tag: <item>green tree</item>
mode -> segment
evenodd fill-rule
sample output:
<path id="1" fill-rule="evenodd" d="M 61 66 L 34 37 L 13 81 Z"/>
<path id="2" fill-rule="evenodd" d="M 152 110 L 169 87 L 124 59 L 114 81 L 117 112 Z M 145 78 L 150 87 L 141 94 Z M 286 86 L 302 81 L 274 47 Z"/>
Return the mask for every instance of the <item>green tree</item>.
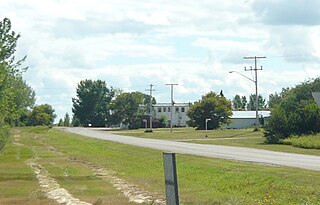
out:
<path id="1" fill-rule="evenodd" d="M 80 125 L 80 120 L 76 117 L 73 115 L 71 125 L 74 127 L 79 127 Z"/>
<path id="2" fill-rule="evenodd" d="M 129 93 L 123 93 L 117 96 L 115 100 L 114 99 L 111 106 L 113 114 L 113 124 L 117 124 L 121 122 L 128 125 L 130 129 L 139 128 L 141 124 L 142 115 L 144 115 L 148 110 L 150 99 L 151 99 L 149 95 L 144 94 L 140 92 L 133 92 Z M 155 103 L 155 99 L 153 98 L 151 103 Z M 145 105 L 146 106 L 141 106 L 141 105 Z"/>
<path id="3" fill-rule="evenodd" d="M 246 110 L 247 102 L 246 96 L 242 96 L 241 99 L 241 104 L 242 102 L 241 109 L 242 110 Z"/>
<path id="4" fill-rule="evenodd" d="M 84 126 L 88 126 L 89 122 L 93 126 L 99 127 L 103 126 L 111 121 L 110 114 L 110 105 L 111 101 L 115 95 L 115 91 L 112 87 L 108 88 L 105 82 L 100 80 L 95 81 L 89 80 L 84 80 L 79 83 L 77 89 L 77 98 L 72 98 L 73 106 L 72 111 L 74 115 L 80 122 Z"/>
<path id="5" fill-rule="evenodd" d="M 307 81 L 294 87 L 290 89 L 284 89 L 281 95 L 281 101 L 274 106 L 271 111 L 271 116 L 266 127 L 265 137 L 267 143 L 279 143 L 283 139 L 288 137 L 292 135 L 298 135 L 316 133 L 320 132 L 320 109 L 315 102 L 312 96 L 312 92 L 320 90 L 320 78 L 315 78 L 317 79 Z"/>
<path id="6" fill-rule="evenodd" d="M 247 110 L 256 110 L 256 96 L 255 94 L 251 94 L 249 97 L 249 101 L 247 105 Z M 262 95 L 258 95 L 258 109 L 261 110 L 266 109 L 266 101 L 263 97 Z"/>
<path id="7" fill-rule="evenodd" d="M 58 126 L 64 126 L 64 122 L 62 118 L 61 117 L 58 123 Z"/>
<path id="8" fill-rule="evenodd" d="M 25 72 L 27 68 L 21 68 L 22 63 L 26 60 L 26 56 L 21 59 L 16 61 L 15 54 L 16 50 L 17 42 L 20 37 L 20 35 L 11 30 L 11 22 L 9 18 L 4 18 L 0 23 L 0 124 L 6 123 L 10 123 L 11 125 L 20 124 L 19 119 L 23 116 L 25 116 L 27 111 L 34 105 L 35 98 L 35 94 L 31 87 L 26 84 L 23 80 L 21 75 L 24 70 Z"/>
<path id="9" fill-rule="evenodd" d="M 187 115 L 189 116 L 190 120 L 188 124 L 193 127 L 197 127 L 197 129 L 205 129 L 205 123 L 206 119 L 211 119 L 208 123 L 208 129 L 215 129 L 219 128 L 222 124 L 226 124 L 229 122 L 228 118 L 232 115 L 231 106 L 231 102 L 224 97 L 220 96 L 213 92 L 210 92 L 204 96 L 202 96 L 202 99 L 192 105 L 188 111 Z"/>
<path id="10" fill-rule="evenodd" d="M 30 124 L 31 126 L 44 125 L 49 126 L 53 124 L 54 120 L 56 117 L 55 111 L 50 104 L 43 104 L 42 105 L 38 105 L 34 106 L 30 117 L 29 116 Z"/>
<path id="11" fill-rule="evenodd" d="M 17 42 L 20 37 L 20 34 L 16 34 L 15 32 L 11 30 L 11 22 L 9 18 L 4 18 L 0 23 L 0 63 L 6 67 L 11 75 L 14 75 L 21 74 L 21 72 L 26 71 L 27 68 L 20 68 L 20 67 L 25 60 L 26 56 L 19 60 L 16 60 L 14 53 L 16 52 Z"/>
<path id="12" fill-rule="evenodd" d="M 68 113 L 66 113 L 64 118 L 63 125 L 63 126 L 68 127 L 70 126 L 70 118 Z"/>
<path id="13" fill-rule="evenodd" d="M 236 110 L 241 110 L 242 108 L 242 102 L 241 98 L 238 94 L 236 95 L 235 96 L 232 101 L 233 109 Z"/>

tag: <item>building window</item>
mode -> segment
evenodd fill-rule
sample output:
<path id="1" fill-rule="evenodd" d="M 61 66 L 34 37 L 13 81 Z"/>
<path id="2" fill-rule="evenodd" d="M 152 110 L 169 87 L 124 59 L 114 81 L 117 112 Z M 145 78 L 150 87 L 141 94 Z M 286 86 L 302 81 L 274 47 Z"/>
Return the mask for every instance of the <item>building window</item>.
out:
<path id="1" fill-rule="evenodd" d="M 181 110 L 181 112 L 185 112 L 185 107 L 182 107 Z"/>
<path id="2" fill-rule="evenodd" d="M 163 112 L 166 112 L 166 107 L 163 107 Z"/>
<path id="3" fill-rule="evenodd" d="M 168 112 L 171 112 L 171 108 L 169 106 L 168 108 Z"/>
<path id="4" fill-rule="evenodd" d="M 158 107 L 158 111 L 160 114 L 161 110 L 161 107 Z"/>
<path id="5" fill-rule="evenodd" d="M 176 107 L 175 111 L 178 112 L 179 112 L 179 107 Z"/>

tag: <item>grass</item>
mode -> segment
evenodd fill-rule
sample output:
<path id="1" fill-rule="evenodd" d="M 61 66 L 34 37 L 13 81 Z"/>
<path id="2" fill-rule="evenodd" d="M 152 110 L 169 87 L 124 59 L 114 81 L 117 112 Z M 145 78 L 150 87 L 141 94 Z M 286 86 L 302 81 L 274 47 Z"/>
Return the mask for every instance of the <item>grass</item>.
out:
<path id="1" fill-rule="evenodd" d="M 303 154 L 316 155 L 320 156 L 320 149 L 305 149 L 297 146 L 293 146 L 288 143 L 286 144 L 264 144 L 263 130 L 253 132 L 253 129 L 227 130 L 211 130 L 207 131 L 195 130 L 191 128 L 176 128 L 171 134 L 168 129 L 154 129 L 154 133 L 144 133 L 143 130 L 135 130 L 117 131 L 113 131 L 114 134 L 132 136 L 145 138 L 162 139 L 170 140 L 185 141 L 190 143 L 207 144 L 221 145 L 232 146 L 244 147 L 268 150 L 273 151 L 277 151 L 294 153 Z M 313 138 L 308 136 L 307 140 Z M 320 138 L 314 137 L 316 140 Z"/>
<path id="2" fill-rule="evenodd" d="M 192 128 L 174 128 L 172 133 L 169 128 L 160 128 L 158 129 L 153 129 L 154 132 L 150 133 L 145 133 L 143 129 L 132 130 L 128 130 L 112 131 L 114 134 L 125 135 L 144 138 L 163 139 L 181 140 L 186 139 L 204 139 L 227 138 L 250 137 L 262 137 L 264 132 L 260 131 L 254 132 L 253 129 L 225 130 L 213 130 L 215 131 L 209 130 L 208 131 L 202 130 L 196 130 Z"/>
<path id="3" fill-rule="evenodd" d="M 300 136 L 296 136 L 283 140 L 283 142 L 284 144 L 291 145 L 295 147 L 299 147 L 309 149 L 320 149 L 320 134 L 316 135 Z"/>
<path id="4" fill-rule="evenodd" d="M 17 152 L 17 147 L 10 142 L 0 154 L 0 170 L 7 173 L 0 179 L 7 182 L 5 187 L 0 183 L 0 191 L 7 189 L 15 189 L 9 196 L 33 201 L 28 195 L 38 189 L 32 171 L 24 165 L 24 160 L 33 156 L 32 149 L 37 152 L 41 163 L 58 182 L 75 196 L 92 202 L 99 198 L 103 199 L 101 204 L 129 204 L 124 197 L 108 183 L 104 182 L 92 175 L 92 172 L 76 163 L 72 163 L 66 160 L 66 157 L 75 157 L 115 171 L 117 176 L 149 191 L 164 194 L 164 186 L 162 156 L 162 152 L 157 150 L 120 144 L 106 141 L 97 140 L 59 131 L 54 129 L 32 128 L 22 128 L 21 133 L 21 142 L 26 145 L 23 156 L 16 160 Z M 276 167 L 208 158 L 177 154 L 180 200 L 182 204 L 316 204 L 320 204 L 320 173 L 318 172 L 285 167 Z M 18 190 L 25 184 L 11 184 L 15 179 L 26 175 L 25 181 L 27 185 L 22 194 Z M 1 200 L 8 199 L 9 195 L 1 193 Z M 1 168 L 9 165 L 13 167 L 7 172 Z M 69 176 L 64 176 L 67 171 Z M 48 149 L 52 146 L 56 149 Z M 8 152 L 12 153 L 9 158 Z"/>

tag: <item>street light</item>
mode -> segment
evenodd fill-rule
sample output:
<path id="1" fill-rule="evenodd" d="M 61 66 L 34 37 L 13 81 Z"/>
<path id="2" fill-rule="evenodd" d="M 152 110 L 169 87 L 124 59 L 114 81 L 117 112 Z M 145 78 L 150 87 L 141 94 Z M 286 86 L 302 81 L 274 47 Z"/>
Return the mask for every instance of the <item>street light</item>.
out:
<path id="1" fill-rule="evenodd" d="M 208 119 L 205 119 L 205 123 L 206 133 L 207 131 L 207 127 L 208 121 L 212 120 L 210 118 L 206 118 Z"/>
<path id="2" fill-rule="evenodd" d="M 257 75 L 255 79 L 252 79 L 236 71 L 229 71 L 229 73 L 236 73 L 255 83 L 255 99 L 256 115 L 256 126 L 257 128 L 259 124 L 258 113 L 258 92 L 257 79 Z"/>

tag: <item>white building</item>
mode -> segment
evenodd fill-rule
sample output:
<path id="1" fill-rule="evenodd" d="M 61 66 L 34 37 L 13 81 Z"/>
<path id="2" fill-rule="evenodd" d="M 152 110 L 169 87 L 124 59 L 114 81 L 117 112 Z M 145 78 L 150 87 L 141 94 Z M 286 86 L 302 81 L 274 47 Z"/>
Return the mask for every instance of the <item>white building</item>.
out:
<path id="1" fill-rule="evenodd" d="M 190 104 L 191 103 L 175 103 L 173 107 L 172 116 L 172 126 L 175 127 L 185 127 L 187 126 L 187 122 L 189 119 L 189 117 L 187 115 L 187 111 L 189 110 Z M 171 114 L 171 103 L 158 103 L 154 105 L 153 104 L 154 113 L 154 117 L 159 119 L 163 116 L 168 120 L 168 124 L 170 124 Z"/>
<path id="2" fill-rule="evenodd" d="M 249 128 L 254 126 L 256 122 L 256 111 L 232 111 L 233 115 L 229 118 L 231 119 L 231 123 L 229 125 L 225 125 L 224 127 L 230 129 L 240 129 Z M 265 123 L 263 124 L 267 123 L 268 119 L 270 116 L 270 111 L 258 111 L 259 119 L 259 121 L 260 125 L 262 120 Z"/>
<path id="3" fill-rule="evenodd" d="M 230 117 L 231 123 L 222 127 L 230 129 L 242 129 L 249 128 L 254 126 L 256 121 L 256 111 L 232 111 L 232 116 Z M 187 112 L 190 106 L 190 103 L 175 103 L 172 115 L 173 127 L 187 127 L 188 125 L 187 123 L 190 118 L 187 116 Z M 170 119 L 171 103 L 158 103 L 153 106 L 153 117 L 159 119 L 163 116 L 168 120 L 168 124 L 170 124 Z M 258 111 L 259 119 L 259 123 L 264 122 L 264 124 L 267 123 L 268 119 L 270 116 L 270 111 Z"/>

